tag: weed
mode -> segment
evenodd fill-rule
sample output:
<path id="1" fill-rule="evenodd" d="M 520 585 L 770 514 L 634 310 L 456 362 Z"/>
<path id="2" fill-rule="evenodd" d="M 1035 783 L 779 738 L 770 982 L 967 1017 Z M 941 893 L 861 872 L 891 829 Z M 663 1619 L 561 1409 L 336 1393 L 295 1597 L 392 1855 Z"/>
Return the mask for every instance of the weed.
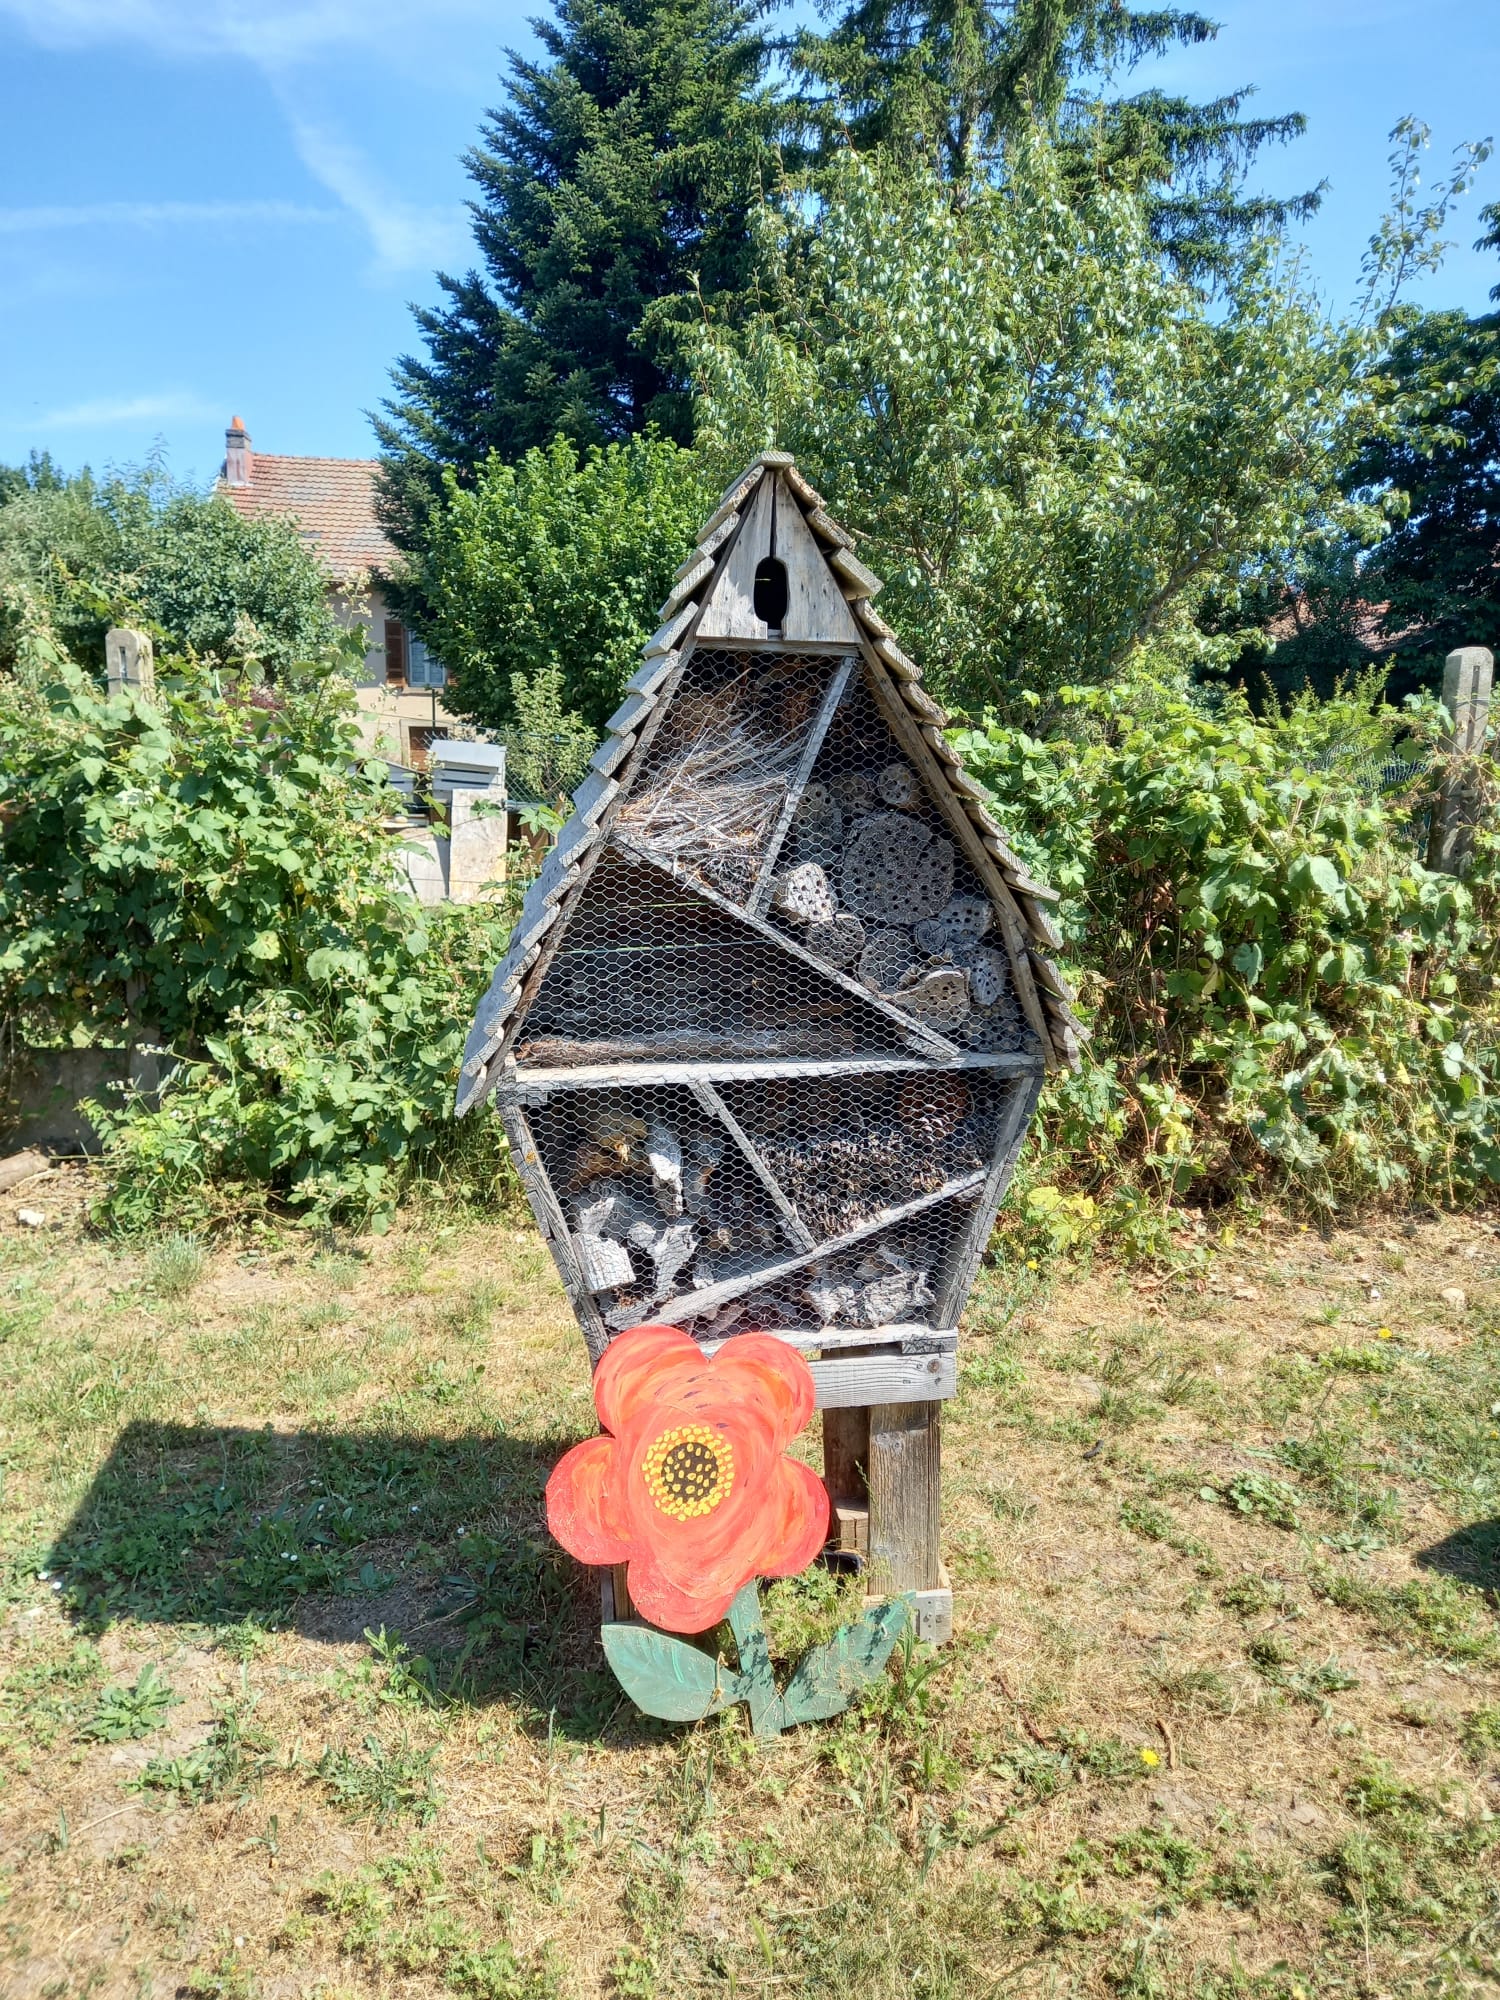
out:
<path id="1" fill-rule="evenodd" d="M 1483 1764 L 1494 1757 L 1500 1756 L 1500 1706 L 1488 1706 L 1474 1710 L 1466 1717 L 1462 1728 L 1461 1739 L 1466 1752 L 1477 1763 Z"/>
<path id="2" fill-rule="evenodd" d="M 1222 1489 L 1203 1488 L 1201 1498 L 1218 1499 L 1238 1513 L 1260 1519 L 1273 1526 L 1291 1531 L 1299 1527 L 1298 1496 L 1290 1486 L 1275 1477 L 1257 1472 L 1239 1474 Z"/>
<path id="3" fill-rule="evenodd" d="M 1397 1363 L 1394 1354 L 1388 1348 L 1374 1347 L 1349 1348 L 1336 1346 L 1322 1356 L 1322 1365 L 1329 1370 L 1358 1374 L 1384 1375 L 1392 1373 Z"/>
<path id="4" fill-rule="evenodd" d="M 137 1739 L 162 1726 L 171 1707 L 179 1703 L 181 1698 L 160 1678 L 154 1664 L 147 1663 L 131 1687 L 109 1686 L 100 1693 L 96 1710 L 85 1726 L 83 1733 L 97 1740 L 115 1743 Z"/>
<path id="5" fill-rule="evenodd" d="M 1487 1662 L 1500 1658 L 1500 1636 L 1480 1605 L 1453 1579 L 1441 1576 L 1412 1578 L 1400 1586 L 1384 1585 L 1361 1576 L 1316 1567 L 1309 1576 L 1316 1594 L 1338 1607 L 1364 1615 L 1384 1636 L 1419 1646 L 1423 1651 L 1456 1661 Z"/>
<path id="6" fill-rule="evenodd" d="M 227 1707 L 220 1712 L 207 1741 L 178 1757 L 151 1760 L 133 1783 L 132 1789 L 170 1793 L 183 1805 L 194 1806 L 242 1796 L 254 1788 L 271 1759 L 273 1747 L 266 1734 L 250 1725 L 250 1703 L 242 1707 Z"/>
<path id="7" fill-rule="evenodd" d="M 1219 1595 L 1219 1603 L 1225 1608 L 1247 1618 L 1258 1615 L 1270 1607 L 1273 1601 L 1273 1596 L 1264 1579 L 1253 1575 L 1246 1575 L 1231 1582 Z"/>
<path id="8" fill-rule="evenodd" d="M 440 1801 L 432 1769 L 436 1750 L 388 1749 L 375 1735 L 365 1737 L 362 1755 L 343 1746 L 327 1748 L 316 1769 L 336 1807 L 353 1815 L 374 1816 L 381 1824 L 393 1817 L 406 1815 L 425 1825 L 436 1815 Z"/>
<path id="9" fill-rule="evenodd" d="M 153 1246 L 146 1260 L 143 1275 L 145 1287 L 159 1298 L 173 1300 L 186 1296 L 201 1280 L 207 1265 L 206 1251 L 195 1236 L 174 1233 Z"/>
<path id="10" fill-rule="evenodd" d="M 1158 1542 L 1197 1561 L 1200 1575 L 1217 1575 L 1218 1566 L 1207 1544 L 1190 1534 L 1169 1511 L 1148 1500 L 1128 1500 L 1121 1504 L 1120 1518 L 1123 1525 L 1147 1540 Z"/>

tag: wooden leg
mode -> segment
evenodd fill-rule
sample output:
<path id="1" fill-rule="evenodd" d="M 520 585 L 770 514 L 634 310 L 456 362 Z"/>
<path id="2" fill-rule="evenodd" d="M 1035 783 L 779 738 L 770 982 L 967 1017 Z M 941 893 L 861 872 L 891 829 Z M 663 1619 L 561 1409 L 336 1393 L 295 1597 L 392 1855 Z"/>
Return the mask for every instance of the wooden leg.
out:
<path id="1" fill-rule="evenodd" d="M 875 1585 L 888 1591 L 927 1590 L 939 1587 L 938 1546 L 940 1515 L 940 1403 L 877 1405 L 870 1409 L 867 1472 L 870 1512 L 871 1561 Z"/>
<path id="2" fill-rule="evenodd" d="M 869 1513 L 866 1474 L 869 1440 L 869 1410 L 858 1408 L 841 1408 L 822 1411 L 824 1481 L 829 1497 L 833 1526 L 832 1544 L 842 1551 L 867 1557 Z"/>
<path id="3" fill-rule="evenodd" d="M 601 1568 L 600 1575 L 602 1621 L 606 1623 L 630 1621 L 635 1615 L 629 1595 L 627 1582 L 628 1570 L 624 1563 Z"/>

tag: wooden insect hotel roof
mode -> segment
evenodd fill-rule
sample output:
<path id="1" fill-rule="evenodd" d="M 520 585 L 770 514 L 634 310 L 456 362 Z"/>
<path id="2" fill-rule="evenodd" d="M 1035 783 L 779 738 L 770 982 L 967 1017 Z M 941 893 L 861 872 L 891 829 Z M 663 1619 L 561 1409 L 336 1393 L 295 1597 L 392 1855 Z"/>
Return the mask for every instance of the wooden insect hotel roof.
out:
<path id="1" fill-rule="evenodd" d="M 786 453 L 768 452 L 730 486 L 684 565 L 562 832 L 532 888 L 465 1047 L 457 1111 L 495 1095 L 525 1185 L 596 1360 L 614 1333 L 641 1320 L 677 1323 L 708 1344 L 752 1327 L 775 1332 L 812 1354 L 825 1406 L 951 1395 L 954 1330 L 1048 1066 L 1076 1061 L 1077 1036 L 1048 907 L 1058 899 L 1017 860 L 942 731 L 947 718 L 872 603 L 881 586 Z"/>

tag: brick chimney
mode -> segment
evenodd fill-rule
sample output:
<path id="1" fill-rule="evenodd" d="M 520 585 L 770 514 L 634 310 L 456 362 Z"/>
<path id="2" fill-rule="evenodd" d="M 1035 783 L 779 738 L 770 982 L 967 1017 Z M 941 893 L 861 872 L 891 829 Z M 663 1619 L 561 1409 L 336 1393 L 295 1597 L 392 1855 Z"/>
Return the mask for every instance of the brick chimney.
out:
<path id="1" fill-rule="evenodd" d="M 226 454 L 224 470 L 225 483 L 231 487 L 243 487 L 252 484 L 253 458 L 250 438 L 241 417 L 236 414 L 226 432 Z"/>

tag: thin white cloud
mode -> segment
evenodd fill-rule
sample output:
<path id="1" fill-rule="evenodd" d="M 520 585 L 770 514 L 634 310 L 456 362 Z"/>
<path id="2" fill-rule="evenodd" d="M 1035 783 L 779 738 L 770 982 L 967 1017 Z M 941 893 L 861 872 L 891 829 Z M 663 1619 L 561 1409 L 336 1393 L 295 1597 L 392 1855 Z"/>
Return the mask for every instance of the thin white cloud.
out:
<path id="1" fill-rule="evenodd" d="M 411 203 L 392 194 L 358 148 L 326 128 L 294 117 L 292 130 L 298 153 L 309 170 L 358 217 L 368 233 L 375 252 L 377 271 L 384 275 L 411 269 L 428 269 L 464 260 L 470 250 L 467 212 L 460 206 L 428 206 Z"/>
<path id="2" fill-rule="evenodd" d="M 331 223 L 340 219 L 339 210 L 276 200 L 219 201 L 195 202 L 165 200 L 34 206 L 0 210 L 0 235 L 40 233 L 73 228 L 107 227 L 166 228 L 197 225 L 286 225 Z"/>
<path id="3" fill-rule="evenodd" d="M 438 206 L 414 203 L 393 192 L 354 142 L 304 107 L 303 91 L 336 50 L 409 74 L 426 63 L 447 66 L 457 45 L 496 34 L 495 0 L 0 0 L 0 25 L 9 20 L 33 41 L 51 49 L 133 44 L 160 58 L 177 61 L 230 56 L 244 60 L 262 75 L 287 117 L 299 155 L 306 166 L 364 227 L 374 251 L 373 273 L 380 278 L 462 262 L 471 254 L 466 211 L 458 204 Z M 162 223 L 235 219 L 211 214 L 219 203 L 131 204 L 127 221 L 142 226 L 159 218 Z M 59 211 L 13 209 L 9 233 L 67 224 Z M 268 222 L 309 220 L 318 211 L 270 213 L 281 204 L 266 204 L 258 219 Z M 49 213 L 58 219 L 46 224 L 29 219 Z"/>
<path id="4" fill-rule="evenodd" d="M 81 402 L 26 420 L 26 427 L 35 430 L 114 426 L 176 420 L 199 421 L 214 414 L 201 397 L 180 392 L 112 399 L 102 398 Z"/>

